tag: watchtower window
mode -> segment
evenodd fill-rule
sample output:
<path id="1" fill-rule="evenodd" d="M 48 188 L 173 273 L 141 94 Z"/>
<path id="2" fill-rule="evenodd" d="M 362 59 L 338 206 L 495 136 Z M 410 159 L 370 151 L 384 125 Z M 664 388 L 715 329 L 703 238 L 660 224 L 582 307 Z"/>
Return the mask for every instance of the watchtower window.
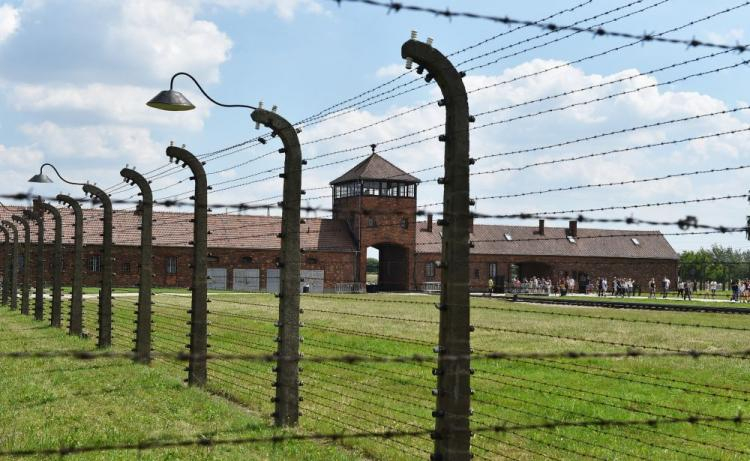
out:
<path id="1" fill-rule="evenodd" d="M 363 195 L 368 196 L 406 197 L 413 198 L 416 196 L 416 184 L 409 184 L 400 182 L 382 181 L 354 181 L 333 186 L 333 194 L 336 199 Z"/>

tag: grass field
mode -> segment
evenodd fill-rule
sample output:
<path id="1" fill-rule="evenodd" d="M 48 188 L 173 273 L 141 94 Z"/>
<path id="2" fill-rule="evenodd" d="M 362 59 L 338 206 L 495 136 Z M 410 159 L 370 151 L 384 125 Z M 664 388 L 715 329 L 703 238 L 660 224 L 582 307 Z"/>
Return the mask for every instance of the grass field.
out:
<path id="1" fill-rule="evenodd" d="M 665 358 L 643 357 L 624 359 L 526 359 L 473 361 L 473 426 L 603 419 L 636 419 L 714 415 L 733 416 L 750 402 L 750 365 L 740 358 Z M 624 351 L 611 343 L 680 349 L 734 350 L 747 348 L 750 317 L 713 314 L 632 311 L 513 304 L 499 299 L 472 299 L 473 351 Z M 317 432 L 346 431 L 418 430 L 432 427 L 434 406 L 432 364 L 386 363 L 307 363 L 303 365 L 301 430 Z M 476 459 L 747 459 L 750 455 L 750 425 L 708 422 L 700 424 L 679 424 L 609 428 L 562 428 L 516 432 L 507 434 L 477 433 L 472 442 Z M 308 356 L 354 354 L 381 357 L 431 353 L 437 341 L 437 297 L 420 295 L 325 295 L 303 295 L 303 352 Z M 269 353 L 275 350 L 277 299 L 267 294 L 214 293 L 210 296 L 211 352 Z M 210 361 L 208 390 L 235 403 L 224 411 L 247 409 L 248 422 L 271 424 L 274 373 L 268 363 Z M 158 351 L 185 351 L 189 298 L 185 292 L 158 292 L 154 297 L 154 348 Z M 399 439 L 350 439 L 327 459 L 427 459 L 433 443 L 427 436 Z M 148 384 L 139 377 L 142 373 L 168 383 L 176 399 L 187 396 L 173 407 L 197 405 L 203 393 L 180 388 L 179 381 L 186 376 L 183 363 L 158 360 L 149 368 L 119 362 L 130 381 L 115 375 L 111 381 L 123 389 L 144 388 L 132 394 L 147 393 Z M 132 346 L 135 297 L 115 299 L 114 349 L 129 350 Z M 105 395 L 100 397 L 114 415 L 98 426 L 109 437 L 117 436 L 132 407 Z M 55 445 L 59 439 L 37 441 L 29 435 L 2 446 Z M 89 302 L 86 311 L 86 327 L 93 332 L 96 324 L 95 303 Z M 43 426 L 45 411 L 41 408 L 27 413 L 28 423 Z M 178 425 L 188 411 L 182 408 L 168 415 L 157 409 L 156 413 Z M 323 457 L 328 446 L 316 445 L 300 459 Z M 61 338 L 63 334 L 47 328 L 26 335 Z M 69 347 L 91 346 L 94 340 L 63 339 Z M 269 457 L 269 449 L 246 447 L 259 458 Z M 20 368 L 12 375 L 16 388 L 26 380 Z M 139 430 L 127 434 L 128 440 L 146 435 Z M 215 459 L 233 459 L 230 454 L 216 453 Z M 72 442 L 76 432 L 63 435 Z M 81 363 L 68 363 L 69 368 L 81 367 Z M 61 387 L 81 386 L 74 381 Z M 202 397 L 219 406 L 215 398 Z M 56 347 L 52 343 L 33 347 Z"/>
<path id="2" fill-rule="evenodd" d="M 180 377 L 161 366 L 150 367 L 138 366 L 126 359 L 84 362 L 66 358 L 48 359 L 0 359 L 0 452 L 6 450 L 55 448 L 68 445 L 78 446 L 131 443 L 152 439 L 169 441 L 209 437 L 222 438 L 271 436 L 279 432 L 270 429 L 265 419 L 225 400 L 184 386 Z M 356 453 L 339 448 L 311 442 L 293 442 L 282 444 L 270 444 L 159 449 L 154 451 L 122 451 L 69 455 L 64 459 L 97 460 L 256 459 L 286 460 L 291 459 L 344 460 L 357 459 Z M 57 330 L 3 308 L 0 312 L 0 351 L 36 351 L 93 350 L 93 341 L 66 336 Z M 41 455 L 25 459 L 50 459 Z"/>

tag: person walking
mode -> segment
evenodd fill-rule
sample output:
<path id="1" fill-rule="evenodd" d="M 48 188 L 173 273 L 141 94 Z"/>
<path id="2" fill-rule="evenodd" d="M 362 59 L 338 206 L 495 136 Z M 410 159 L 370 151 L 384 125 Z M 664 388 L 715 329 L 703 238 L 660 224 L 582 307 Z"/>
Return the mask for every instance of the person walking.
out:
<path id="1" fill-rule="evenodd" d="M 683 291 L 683 300 L 692 300 L 691 296 L 692 292 L 692 282 L 688 281 L 687 280 L 684 284 Z"/>
<path id="2" fill-rule="evenodd" d="M 657 297 L 655 295 L 655 287 L 656 289 L 655 283 L 655 279 L 653 278 L 651 278 L 649 282 L 649 299 Z"/>
<path id="3" fill-rule="evenodd" d="M 494 280 L 491 276 L 488 281 L 488 296 L 490 296 L 491 297 L 493 293 L 495 284 Z"/>

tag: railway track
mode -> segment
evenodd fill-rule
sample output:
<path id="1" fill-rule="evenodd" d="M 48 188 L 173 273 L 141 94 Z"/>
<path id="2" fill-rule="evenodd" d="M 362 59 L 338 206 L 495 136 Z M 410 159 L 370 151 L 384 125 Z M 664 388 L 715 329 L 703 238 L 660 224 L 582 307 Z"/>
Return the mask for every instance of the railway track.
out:
<path id="1" fill-rule="evenodd" d="M 715 307 L 700 305 L 673 305 L 643 302 L 622 302 L 622 301 L 567 299 L 559 297 L 527 296 L 517 296 L 502 298 L 515 302 L 542 304 L 567 305 L 621 309 L 647 310 L 662 311 L 698 312 L 707 313 L 734 314 L 746 315 L 750 314 L 750 308 L 719 307 Z"/>

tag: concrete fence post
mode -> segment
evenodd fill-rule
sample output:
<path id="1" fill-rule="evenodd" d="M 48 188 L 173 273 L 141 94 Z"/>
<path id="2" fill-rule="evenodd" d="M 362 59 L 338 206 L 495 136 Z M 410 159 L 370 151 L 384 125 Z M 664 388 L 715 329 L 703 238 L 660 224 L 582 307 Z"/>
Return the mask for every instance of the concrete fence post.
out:
<path id="1" fill-rule="evenodd" d="M 62 218 L 58 209 L 52 205 L 38 199 L 34 201 L 34 205 L 38 213 L 42 214 L 46 212 L 52 215 L 54 223 L 54 239 L 52 267 L 52 297 L 50 323 L 54 327 L 61 327 L 61 310 L 62 288 L 61 275 L 63 262 L 62 245 Z"/>
<path id="2" fill-rule="evenodd" d="M 18 231 L 16 226 L 10 221 L 2 220 L 1 223 L 11 233 L 12 239 L 11 247 L 9 256 L 10 260 L 9 268 L 11 277 L 9 286 L 10 306 L 10 310 L 16 310 L 18 307 L 17 303 L 18 299 L 18 258 L 19 254 L 18 245 Z"/>
<path id="3" fill-rule="evenodd" d="M 466 92 L 461 75 L 446 57 L 428 43 L 422 43 L 412 38 L 403 44 L 401 52 L 403 58 L 410 59 L 419 65 L 417 72 L 427 70 L 426 81 L 435 79 L 443 94 L 443 99 L 439 104 L 444 105 L 446 112 L 445 134 L 440 136 L 445 145 L 444 162 L 445 176 L 440 182 L 444 183 L 443 219 L 437 223 L 442 226 L 442 244 L 440 314 L 438 357 L 438 364 L 434 372 L 437 377 L 435 421 L 433 460 L 446 461 L 467 461 L 471 458 L 470 407 L 471 399 L 470 376 L 470 354 L 469 249 L 470 202 L 469 193 L 469 127 L 470 119 Z"/>
<path id="4" fill-rule="evenodd" d="M 208 184 L 203 164 L 190 151 L 170 145 L 166 151 L 168 157 L 178 163 L 182 162 L 183 167 L 189 167 L 193 175 L 191 179 L 195 181 L 195 194 L 190 198 L 194 200 L 194 216 L 193 259 L 192 263 L 193 277 L 191 289 L 192 295 L 190 314 L 190 342 L 187 346 L 190 352 L 188 368 L 188 385 L 193 386 L 204 387 L 207 380 L 207 373 L 206 356 L 208 347 L 207 340 L 207 244 L 208 226 L 207 221 L 208 209 L 207 202 Z"/>
<path id="5" fill-rule="evenodd" d="M 153 195 L 148 181 L 142 175 L 131 169 L 123 168 L 120 173 L 126 182 L 138 186 L 142 200 L 137 212 L 141 215 L 141 223 L 140 228 L 141 232 L 139 293 L 136 316 L 135 346 L 133 350 L 135 354 L 135 361 L 146 364 L 151 361 L 151 339 L 152 275 L 153 271 L 152 254 L 153 210 Z"/>
<path id="6" fill-rule="evenodd" d="M 83 238 L 83 214 L 81 206 L 76 200 L 69 196 L 65 195 L 57 195 L 56 199 L 61 202 L 67 204 L 74 211 L 74 245 L 73 268 L 71 302 L 69 322 L 69 335 L 83 336 L 83 315 L 82 292 L 82 276 L 83 262 L 82 258 Z"/>
<path id="7" fill-rule="evenodd" d="M 29 315 L 30 293 L 31 265 L 30 263 L 31 255 L 31 246 L 30 225 L 27 219 L 18 215 L 13 215 L 12 219 L 23 226 L 24 234 L 23 259 L 24 262 L 21 277 L 21 314 Z"/>
<path id="8" fill-rule="evenodd" d="M 4 257 L 3 274 L 2 297 L 2 305 L 7 306 L 9 301 L 11 274 L 12 267 L 10 263 L 12 257 L 11 252 L 12 245 L 9 230 L 5 227 L 0 225 L 0 232 L 2 232 L 4 238 L 3 247 L 5 251 Z"/>
<path id="9" fill-rule="evenodd" d="M 283 192 L 281 233 L 277 236 L 281 239 L 279 310 L 277 346 L 276 387 L 274 420 L 277 426 L 296 426 L 299 418 L 299 380 L 300 326 L 300 225 L 301 179 L 302 162 L 300 145 L 295 128 L 286 120 L 277 114 L 261 109 L 256 109 L 251 114 L 252 120 L 269 128 L 281 139 L 284 147 L 280 152 L 285 153 L 284 173 L 280 176 L 284 179 Z"/>
<path id="10" fill-rule="evenodd" d="M 113 214 L 111 200 L 107 193 L 94 185 L 86 184 L 83 187 L 83 191 L 100 202 L 103 210 L 102 225 L 102 245 L 101 282 L 99 295 L 98 312 L 98 329 L 97 348 L 106 348 L 111 346 L 112 330 L 112 279 L 113 269 L 112 248 Z"/>
<path id="11" fill-rule="evenodd" d="M 37 240 L 35 280 L 35 296 L 34 319 L 40 321 L 44 320 L 44 268 L 45 264 L 44 251 L 44 219 L 43 214 L 30 210 L 24 210 L 24 214 L 27 219 L 35 221 L 37 226 Z"/>

